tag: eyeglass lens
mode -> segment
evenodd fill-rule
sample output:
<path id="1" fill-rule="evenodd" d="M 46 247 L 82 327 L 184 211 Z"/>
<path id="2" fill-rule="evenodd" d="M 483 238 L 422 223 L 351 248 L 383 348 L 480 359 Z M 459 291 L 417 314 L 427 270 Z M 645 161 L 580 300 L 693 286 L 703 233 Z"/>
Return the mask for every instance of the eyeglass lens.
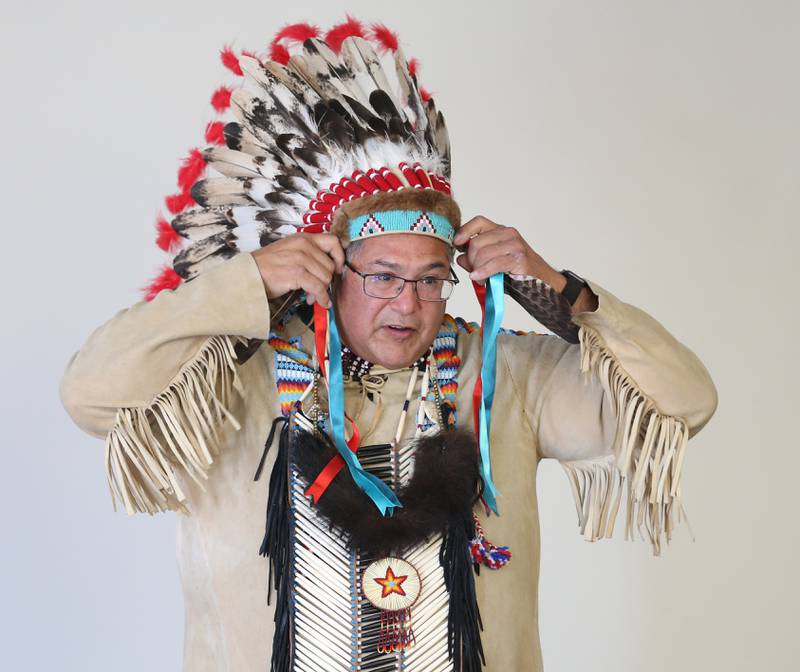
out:
<path id="1" fill-rule="evenodd" d="M 399 295 L 402 291 L 405 281 L 404 279 L 390 274 L 377 274 L 364 277 L 364 289 L 367 294 L 376 298 L 393 298 Z M 416 281 L 416 289 L 417 295 L 421 300 L 434 301 L 440 301 L 449 298 L 453 288 L 453 283 L 448 280 L 430 277 L 426 277 Z"/>

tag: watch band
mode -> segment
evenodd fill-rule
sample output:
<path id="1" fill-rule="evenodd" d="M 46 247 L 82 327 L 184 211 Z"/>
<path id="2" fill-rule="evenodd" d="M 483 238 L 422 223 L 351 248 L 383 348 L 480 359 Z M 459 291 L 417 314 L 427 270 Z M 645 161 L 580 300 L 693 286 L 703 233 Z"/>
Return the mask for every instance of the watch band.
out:
<path id="1" fill-rule="evenodd" d="M 559 272 L 567 279 L 566 285 L 561 293 L 568 301 L 571 306 L 573 306 L 579 295 L 581 290 L 586 284 L 585 280 L 576 274 L 569 270 L 564 269 Z"/>

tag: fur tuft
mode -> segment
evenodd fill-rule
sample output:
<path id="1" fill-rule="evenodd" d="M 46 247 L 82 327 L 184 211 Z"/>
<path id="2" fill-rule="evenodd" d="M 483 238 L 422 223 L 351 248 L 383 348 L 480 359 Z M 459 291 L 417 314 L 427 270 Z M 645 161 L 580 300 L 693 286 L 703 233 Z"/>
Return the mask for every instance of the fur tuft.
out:
<path id="1" fill-rule="evenodd" d="M 181 277 L 170 266 L 165 266 L 162 271 L 143 291 L 145 292 L 144 297 L 146 301 L 152 301 L 162 290 L 172 290 L 178 287 L 182 281 Z"/>
<path id="2" fill-rule="evenodd" d="M 237 57 L 229 46 L 225 46 L 220 53 L 220 57 L 223 65 L 235 74 L 239 76 L 243 76 L 243 72 L 241 68 Z"/>
<path id="3" fill-rule="evenodd" d="M 183 192 L 189 191 L 194 183 L 198 180 L 205 170 L 206 165 L 206 161 L 199 149 L 193 148 L 183 162 L 178 172 L 178 185 Z"/>
<path id="4" fill-rule="evenodd" d="M 204 137 L 207 143 L 211 144 L 224 145 L 226 144 L 224 136 L 224 123 L 219 121 L 207 123 Z"/>
<path id="5" fill-rule="evenodd" d="M 371 26 L 371 31 L 370 38 L 378 44 L 380 50 L 384 52 L 388 51 L 395 52 L 398 48 L 398 35 L 383 24 L 376 23 Z"/>
<path id="6" fill-rule="evenodd" d="M 182 240 L 181 236 L 175 231 L 167 220 L 159 215 L 156 225 L 157 235 L 156 242 L 159 248 L 166 252 L 174 253 L 181 244 Z"/>
<path id="7" fill-rule="evenodd" d="M 333 26 L 325 35 L 324 40 L 333 51 L 339 55 L 342 43 L 347 37 L 358 37 L 366 39 L 366 35 L 362 23 L 353 17 L 347 15 L 347 20 L 340 24 Z"/>
<path id="8" fill-rule="evenodd" d="M 409 482 L 397 492 L 403 506 L 390 517 L 383 517 L 370 502 L 366 494 L 356 487 L 347 468 L 340 472 L 317 502 L 318 511 L 329 523 L 347 533 L 349 546 L 378 557 L 399 553 L 444 530 L 455 520 L 468 519 L 473 506 L 479 495 L 480 481 L 474 435 L 470 432 L 455 430 L 416 439 L 414 473 Z M 306 481 L 312 482 L 336 452 L 327 435 L 298 431 L 292 458 Z"/>
<path id="9" fill-rule="evenodd" d="M 230 107 L 230 102 L 232 91 L 229 87 L 221 86 L 212 95 L 211 100 L 211 104 L 217 112 L 222 113 Z"/>

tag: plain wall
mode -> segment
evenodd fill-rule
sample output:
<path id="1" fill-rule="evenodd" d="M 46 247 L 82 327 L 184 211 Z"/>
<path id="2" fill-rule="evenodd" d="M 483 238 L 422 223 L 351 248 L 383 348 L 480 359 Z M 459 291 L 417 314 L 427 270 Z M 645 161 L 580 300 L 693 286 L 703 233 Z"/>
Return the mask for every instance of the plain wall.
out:
<path id="1" fill-rule="evenodd" d="M 347 12 L 397 28 L 407 54 L 421 59 L 421 79 L 446 115 L 453 145 L 454 186 L 465 216 L 480 214 L 520 230 L 551 266 L 575 270 L 652 315 L 700 356 L 718 387 L 720 402 L 715 417 L 688 445 L 683 497 L 697 541 L 682 526 L 661 558 L 652 558 L 647 543 L 622 541 L 619 521 L 615 540 L 589 544 L 580 539 L 567 480 L 556 463 L 543 463 L 538 481 L 542 528 L 541 631 L 547 672 L 798 670 L 797 483 L 798 280 L 800 4 L 791 2 L 460 2 L 398 3 L 352 0 L 341 8 L 330 2 L 195 2 L 113 2 L 21 3 L 6 8 L 0 30 L 2 81 L 3 349 L 1 402 L 3 443 L 0 663 L 2 670 L 126 671 L 179 669 L 182 644 L 182 607 L 174 550 L 174 517 L 130 517 L 112 513 L 104 473 L 102 442 L 80 433 L 61 408 L 56 388 L 68 358 L 95 327 L 140 297 L 139 291 L 165 258 L 153 243 L 153 225 L 164 196 L 174 191 L 178 161 L 201 141 L 213 88 L 234 81 L 217 61 L 223 44 L 260 50 L 285 22 L 311 18 L 327 28 Z M 479 310 L 463 284 L 449 310 L 474 320 Z M 510 302 L 505 326 L 545 330 Z"/>

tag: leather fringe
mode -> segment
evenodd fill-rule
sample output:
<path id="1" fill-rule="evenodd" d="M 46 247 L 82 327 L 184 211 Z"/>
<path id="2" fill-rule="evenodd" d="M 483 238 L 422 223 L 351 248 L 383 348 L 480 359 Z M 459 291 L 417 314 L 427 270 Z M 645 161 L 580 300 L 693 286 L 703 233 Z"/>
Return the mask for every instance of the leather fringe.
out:
<path id="1" fill-rule="evenodd" d="M 247 339 L 229 336 L 216 336 L 209 339 L 195 357 L 185 365 L 168 387 L 156 397 L 148 407 L 118 408 L 114 426 L 107 437 L 105 457 L 107 476 L 113 504 L 120 500 L 128 514 L 140 512 L 152 514 L 168 510 L 188 511 L 184 504 L 186 497 L 176 477 L 176 468 L 201 486 L 219 450 L 217 428 L 227 418 L 236 429 L 240 428 L 238 421 L 227 409 L 234 389 L 241 395 L 243 390 L 236 371 L 237 357 L 236 346 L 246 343 Z"/>
<path id="2" fill-rule="evenodd" d="M 440 563 L 443 569 L 445 585 L 449 594 L 448 631 L 448 655 L 453 664 L 453 669 L 462 672 L 480 672 L 482 666 L 486 664 L 480 633 L 483 628 L 477 600 L 473 563 L 469 548 L 469 540 L 475 536 L 474 524 L 471 517 L 461 523 L 451 524 L 444 535 L 440 549 Z"/>
<path id="3" fill-rule="evenodd" d="M 677 522 L 686 518 L 681 502 L 681 473 L 689 432 L 686 422 L 682 418 L 663 415 L 622 368 L 596 331 L 583 325 L 580 329 L 581 372 L 595 372 L 615 406 L 617 423 L 613 445 L 613 455 L 591 460 L 564 461 L 560 462 L 569 478 L 578 512 L 580 531 L 587 541 L 611 537 L 625 486 L 627 507 L 625 539 L 632 539 L 635 531 L 644 540 L 643 527 L 652 546 L 654 555 L 660 555 L 663 541 L 669 542 Z"/>
<path id="4" fill-rule="evenodd" d="M 289 471 L 288 457 L 292 433 L 289 420 L 282 416 L 274 419 L 254 480 L 260 479 L 266 456 L 272 444 L 277 426 L 281 422 L 285 423 L 279 435 L 278 450 L 270 476 L 266 513 L 265 534 L 258 554 L 269 559 L 269 570 L 267 604 L 270 604 L 272 593 L 277 594 L 274 617 L 275 627 L 273 638 L 270 672 L 288 672 L 292 667 L 293 656 L 291 644 L 290 587 L 293 560 L 291 554 L 289 487 Z"/>

